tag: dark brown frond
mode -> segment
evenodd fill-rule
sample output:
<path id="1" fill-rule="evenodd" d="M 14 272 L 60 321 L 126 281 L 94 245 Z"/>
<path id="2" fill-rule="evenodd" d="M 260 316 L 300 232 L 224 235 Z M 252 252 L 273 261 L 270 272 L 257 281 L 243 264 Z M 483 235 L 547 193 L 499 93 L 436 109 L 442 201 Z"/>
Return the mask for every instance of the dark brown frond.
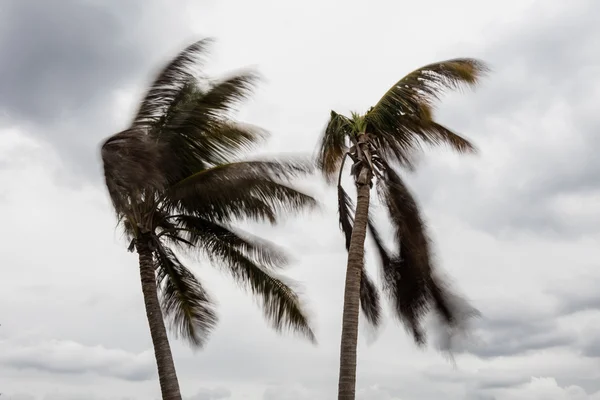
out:
<path id="1" fill-rule="evenodd" d="M 360 290 L 360 302 L 361 308 L 368 322 L 374 327 L 378 327 L 381 321 L 381 309 L 379 292 L 376 286 L 363 267 Z"/>
<path id="2" fill-rule="evenodd" d="M 421 217 L 416 201 L 401 179 L 390 167 L 386 169 L 386 180 L 381 182 L 380 191 L 381 196 L 389 211 L 392 223 L 395 229 L 396 242 L 398 246 L 398 255 L 388 258 L 388 262 L 383 267 L 386 291 L 391 298 L 397 316 L 413 334 L 415 341 L 420 344 L 425 343 L 425 334 L 421 326 L 421 321 L 430 310 L 431 302 L 429 287 L 432 281 L 431 275 L 433 271 L 432 262 L 425 225 Z"/>
<path id="3" fill-rule="evenodd" d="M 349 251 L 350 242 L 352 234 L 354 218 L 354 208 L 353 203 L 349 196 L 345 191 L 341 185 L 338 185 L 338 210 L 340 227 L 345 237 L 345 242 L 346 250 Z"/>
<path id="4" fill-rule="evenodd" d="M 172 328 L 177 335 L 187 340 L 192 346 L 201 347 L 207 339 L 209 334 L 217 323 L 217 318 L 212 301 L 204 288 L 191 271 L 184 266 L 170 249 L 163 246 L 160 242 L 156 241 L 157 279 L 160 290 L 161 302 L 166 317 L 170 320 Z"/>
<path id="5" fill-rule="evenodd" d="M 130 208 L 135 196 L 140 196 L 147 191 L 162 190 L 167 183 L 160 167 L 161 147 L 152 141 L 143 131 L 129 129 L 112 136 L 105 141 L 101 148 L 101 154 L 104 170 L 105 182 L 116 211 L 121 214 Z"/>
<path id="6" fill-rule="evenodd" d="M 180 92 L 182 88 L 194 75 L 193 67 L 199 63 L 201 55 L 205 53 L 207 46 L 213 41 L 210 39 L 203 39 L 192 44 L 185 49 L 159 72 L 155 80 L 146 94 L 132 122 L 132 126 L 137 127 L 147 127 L 153 124 L 164 114 Z"/>
<path id="7" fill-rule="evenodd" d="M 392 223 L 395 229 L 395 237 L 398 248 L 398 255 L 391 256 L 385 249 L 378 234 L 374 234 L 382 261 L 385 290 L 392 300 L 397 316 L 413 334 L 415 341 L 420 344 L 425 343 L 425 333 L 422 327 L 422 320 L 429 311 L 435 311 L 445 326 L 454 329 L 464 326 L 465 320 L 477 314 L 477 311 L 465 302 L 454 301 L 460 297 L 450 291 L 446 283 L 436 271 L 430 249 L 430 242 L 426 232 L 426 227 L 421 217 L 416 201 L 398 174 L 387 165 L 386 172 L 386 179 L 381 182 L 380 194 L 389 211 Z"/>
<path id="8" fill-rule="evenodd" d="M 351 121 L 346 117 L 331 110 L 330 119 L 322 136 L 321 143 L 318 150 L 317 161 L 318 167 L 324 175 L 327 181 L 331 183 L 333 182 L 341 166 L 342 160 L 348 148 L 347 145 L 348 137 L 351 133 L 352 127 Z"/>

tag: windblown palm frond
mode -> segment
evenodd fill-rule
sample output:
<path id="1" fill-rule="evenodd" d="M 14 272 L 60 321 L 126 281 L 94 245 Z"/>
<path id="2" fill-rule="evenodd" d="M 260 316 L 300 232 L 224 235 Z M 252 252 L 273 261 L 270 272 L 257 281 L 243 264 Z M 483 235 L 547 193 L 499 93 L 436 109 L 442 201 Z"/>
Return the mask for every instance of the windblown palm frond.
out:
<path id="1" fill-rule="evenodd" d="M 171 207 L 218 222 L 230 222 L 234 219 L 245 218 L 251 218 L 259 220 L 267 220 L 273 223 L 277 223 L 277 217 L 283 212 L 290 212 L 313 207 L 317 204 L 313 198 L 280 182 L 311 172 L 311 164 L 303 160 L 283 160 L 281 161 L 251 161 L 237 162 L 219 166 L 202 171 L 192 175 L 171 187 L 168 200 Z"/>
<path id="2" fill-rule="evenodd" d="M 387 263 L 383 264 L 385 280 L 387 284 L 386 290 L 391 298 L 396 310 L 396 316 L 407 325 L 412 332 L 417 343 L 425 343 L 425 334 L 421 327 L 421 321 L 430 310 L 434 310 L 441 318 L 445 324 L 451 327 L 458 325 L 463 314 L 457 307 L 456 303 L 452 302 L 453 294 L 435 271 L 425 224 L 421 218 L 417 203 L 412 195 L 398 174 L 391 168 L 386 168 L 386 180 L 381 182 L 380 194 L 389 211 L 392 223 L 395 229 L 395 238 L 398 249 L 396 256 L 383 255 L 382 261 L 387 258 Z"/>
<path id="3" fill-rule="evenodd" d="M 205 250 L 210 257 L 210 247 L 205 247 L 210 244 L 206 242 L 207 238 L 211 240 L 218 240 L 224 244 L 266 267 L 271 268 L 279 268 L 288 264 L 289 258 L 285 251 L 269 241 L 255 236 L 248 233 L 215 223 L 205 219 L 189 215 L 176 215 L 170 218 L 174 223 L 175 228 L 171 230 L 176 235 L 183 238 L 197 248 Z"/>
<path id="4" fill-rule="evenodd" d="M 420 150 L 422 143 L 433 145 L 447 144 L 453 149 L 460 152 L 474 152 L 475 148 L 468 140 L 435 122 L 433 118 L 433 104 L 447 89 L 458 89 L 464 86 L 475 86 L 488 69 L 482 62 L 472 59 L 455 59 L 432 64 L 416 70 L 406 76 L 396 83 L 365 116 L 369 126 L 368 130 L 373 133 L 382 153 L 390 161 L 394 161 L 408 167 L 412 167 L 411 153 Z"/>
<path id="5" fill-rule="evenodd" d="M 105 182 L 115 209 L 119 215 L 125 213 L 131 208 L 132 203 L 136 201 L 135 197 L 149 191 L 159 191 L 164 189 L 167 183 L 164 171 L 160 169 L 157 162 L 162 156 L 162 147 L 153 142 L 144 132 L 134 129 L 128 129 L 110 137 L 101 145 L 101 156 L 103 161 Z"/>
<path id="6" fill-rule="evenodd" d="M 205 342 L 217 322 L 217 318 L 212 301 L 204 288 L 191 271 L 186 268 L 169 248 L 163 247 L 161 243 L 157 241 L 157 256 L 156 261 L 157 279 L 161 293 L 163 308 L 166 316 L 171 322 L 172 329 L 181 337 L 185 339 L 194 346 L 201 347 Z"/>
<path id="7" fill-rule="evenodd" d="M 161 118 L 177 97 L 184 85 L 196 76 L 192 68 L 198 65 L 201 57 L 205 52 L 212 39 L 202 39 L 190 45 L 185 49 L 159 72 L 153 83 L 147 92 L 132 122 L 132 126 L 148 128 Z"/>
<path id="8" fill-rule="evenodd" d="M 271 265 L 260 264 L 260 257 L 251 258 L 243 253 L 241 245 L 232 246 L 232 242 L 239 242 L 240 238 L 233 239 L 227 230 L 212 223 L 211 229 L 193 230 L 193 234 L 186 238 L 192 240 L 199 244 L 206 254 L 212 261 L 220 264 L 242 285 L 248 288 L 252 294 L 260 298 L 265 317 L 272 324 L 273 328 L 279 331 L 286 329 L 291 329 L 304 335 L 312 341 L 316 340 L 308 322 L 308 318 L 303 311 L 299 298 L 289 284 L 285 282 L 283 278 L 275 276 L 269 270 L 278 256 L 272 248 L 270 252 L 265 248 L 259 252 Z M 258 252 L 254 251 L 255 257 Z M 200 228 L 198 224 L 193 225 Z"/>
<path id="9" fill-rule="evenodd" d="M 317 158 L 317 165 L 329 182 L 333 182 L 341 166 L 344 155 L 348 150 L 346 142 L 352 133 L 352 126 L 351 122 L 348 118 L 331 110 L 330 119 L 324 132 L 321 141 Z"/>

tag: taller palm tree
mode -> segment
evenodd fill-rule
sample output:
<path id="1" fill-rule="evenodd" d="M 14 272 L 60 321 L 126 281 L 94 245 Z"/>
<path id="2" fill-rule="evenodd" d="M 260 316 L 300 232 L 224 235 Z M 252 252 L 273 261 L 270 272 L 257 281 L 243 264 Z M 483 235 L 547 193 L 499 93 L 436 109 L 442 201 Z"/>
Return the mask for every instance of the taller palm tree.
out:
<path id="1" fill-rule="evenodd" d="M 251 73 L 241 73 L 220 81 L 198 80 L 194 72 L 209 40 L 202 40 L 186 48 L 160 72 L 144 98 L 129 128 L 106 139 L 101 150 L 107 188 L 119 220 L 130 242 L 129 251 L 137 251 L 144 302 L 156 359 L 163 400 L 182 400 L 163 317 L 167 318 L 174 332 L 193 346 L 202 346 L 217 320 L 213 304 L 207 290 L 190 270 L 183 265 L 175 250 L 199 250 L 212 262 L 220 265 L 261 301 L 265 316 L 276 330 L 291 328 L 314 341 L 314 336 L 297 294 L 275 270 L 287 262 L 286 254 L 272 243 L 236 229 L 232 225 L 240 219 L 248 218 L 276 223 L 283 212 L 298 210 L 315 205 L 315 199 L 285 184 L 288 179 L 307 172 L 311 163 L 291 160 L 270 160 L 240 161 L 239 155 L 265 136 L 263 131 L 255 127 L 233 122 L 230 114 L 236 104 L 248 95 L 256 76 Z"/>
<path id="2" fill-rule="evenodd" d="M 434 120 L 432 111 L 434 103 L 446 89 L 457 89 L 464 85 L 474 86 L 487 68 L 482 62 L 472 59 L 454 59 L 425 66 L 410 73 L 390 88 L 379 101 L 363 115 L 354 113 L 348 117 L 332 111 L 321 141 L 318 157 L 319 167 L 331 184 L 337 180 L 340 225 L 345 235 L 348 254 L 344 296 L 338 395 L 339 400 L 354 400 L 356 380 L 356 355 L 358 335 L 359 306 L 363 311 L 367 320 L 376 326 L 380 320 L 380 299 L 378 290 L 364 268 L 364 248 L 367 230 L 371 231 L 381 263 L 384 291 L 393 303 L 395 314 L 409 329 L 418 345 L 425 343 L 425 333 L 422 327 L 423 317 L 431 310 L 435 310 L 448 327 L 458 327 L 466 311 L 475 309 L 460 307 L 456 297 L 435 271 L 431 256 L 430 243 L 418 205 L 396 168 L 401 167 L 412 169 L 414 165 L 414 155 L 423 144 L 436 145 L 446 144 L 458 152 L 472 152 L 475 148 L 470 142 Z M 379 197 L 387 209 L 395 232 L 395 251 L 390 253 L 369 217 L 370 194 L 375 179 Z M 346 157 L 352 160 L 351 174 L 357 190 L 356 209 L 341 183 Z"/>

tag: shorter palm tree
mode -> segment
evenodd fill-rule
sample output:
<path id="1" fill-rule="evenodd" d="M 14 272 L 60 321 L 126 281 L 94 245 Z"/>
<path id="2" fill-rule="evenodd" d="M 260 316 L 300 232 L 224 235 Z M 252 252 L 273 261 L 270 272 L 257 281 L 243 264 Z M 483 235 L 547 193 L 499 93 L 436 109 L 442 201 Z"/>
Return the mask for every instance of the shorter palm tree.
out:
<path id="1" fill-rule="evenodd" d="M 423 144 L 434 145 L 446 144 L 458 152 L 472 152 L 475 148 L 469 141 L 433 120 L 433 104 L 445 89 L 455 89 L 465 84 L 474 86 L 487 68 L 482 62 L 471 59 L 455 59 L 428 65 L 410 73 L 399 81 L 365 115 L 354 113 L 349 117 L 331 111 L 330 119 L 323 135 L 318 156 L 319 167 L 331 184 L 337 180 L 340 225 L 345 235 L 348 254 L 344 299 L 338 396 L 340 400 L 355 400 L 356 352 L 358 336 L 359 306 L 369 322 L 377 326 L 380 321 L 380 299 L 378 290 L 364 268 L 364 245 L 368 229 L 375 242 L 381 265 L 384 291 L 393 303 L 394 314 L 412 333 L 414 339 L 419 345 L 426 342 L 421 320 L 434 309 L 448 327 L 454 329 L 461 327 L 466 317 L 473 315 L 476 311 L 450 291 L 448 286 L 435 270 L 428 237 L 418 204 L 395 167 L 414 168 L 414 156 Z M 370 194 L 374 179 L 376 183 L 379 197 L 387 210 L 394 229 L 395 249 L 390 253 L 369 216 Z M 342 186 L 341 181 L 346 158 L 353 161 L 351 172 L 357 191 L 356 211 L 352 201 Z"/>
<path id="2" fill-rule="evenodd" d="M 292 329 L 314 341 L 314 335 L 299 298 L 290 285 L 276 270 L 289 262 L 286 253 L 273 244 L 234 227 L 236 221 L 249 218 L 277 223 L 282 214 L 315 206 L 315 199 L 286 184 L 290 179 L 310 172 L 311 162 L 299 160 L 265 160 L 243 161 L 239 157 L 244 151 L 264 139 L 265 132 L 253 126 L 232 122 L 230 113 L 238 102 L 247 96 L 257 76 L 251 73 L 241 73 L 220 81 L 197 80 L 193 71 L 205 49 L 208 40 L 201 40 L 185 49 L 161 71 L 146 95 L 129 129 L 114 135 L 103 143 L 102 152 L 106 184 L 118 218 L 130 242 L 129 250 L 138 252 L 143 296 L 157 363 L 163 400 L 182 400 L 163 317 L 168 319 L 174 332 L 195 347 L 201 346 L 217 321 L 214 305 L 204 285 L 182 262 L 175 250 L 201 252 L 214 264 L 219 265 L 260 300 L 266 318 L 276 330 Z"/>

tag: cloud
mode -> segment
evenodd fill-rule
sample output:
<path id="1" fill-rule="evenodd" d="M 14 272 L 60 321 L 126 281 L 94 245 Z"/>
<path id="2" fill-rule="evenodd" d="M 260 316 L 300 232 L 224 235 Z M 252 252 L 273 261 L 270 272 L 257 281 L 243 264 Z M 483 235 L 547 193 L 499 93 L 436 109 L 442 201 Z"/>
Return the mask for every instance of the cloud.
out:
<path id="1" fill-rule="evenodd" d="M 29 369 L 58 374 L 95 374 L 108 377 L 113 377 L 126 380 L 137 381 L 149 380 L 155 377 L 155 368 L 153 354 L 151 350 L 137 354 L 118 349 L 108 349 L 102 346 L 86 346 L 77 342 L 61 340 L 53 340 L 51 341 L 39 341 L 35 343 L 26 345 L 25 344 L 3 343 L 3 350 L 0 356 L 0 363 L 16 369 Z"/>
<path id="2" fill-rule="evenodd" d="M 129 88 L 132 84 L 143 85 L 149 79 L 155 65 L 190 39 L 189 30 L 180 22 L 185 16 L 185 2 L 175 7 L 171 2 L 160 0 L 100 1 L 57 0 L 52 2 L 32 0 L 5 0 L 0 18 L 0 57 L 3 61 L 0 67 L 0 123 L 28 126 L 27 133 L 51 144 L 69 167 L 77 165 L 77 169 L 71 168 L 70 174 L 83 172 L 87 174 L 95 172 L 97 159 L 90 156 L 97 153 L 96 147 L 100 139 L 121 129 L 124 123 L 114 106 L 120 92 Z"/>
<path id="3" fill-rule="evenodd" d="M 441 186 L 435 178 L 429 182 L 421 181 L 420 185 L 430 184 L 421 193 L 429 193 L 436 207 L 446 206 L 477 228 L 497 234 L 519 231 L 553 236 L 586 235 L 597 231 L 597 199 L 600 192 L 600 162 L 594 151 L 600 146 L 600 119 L 594 110 L 600 98 L 600 85 L 595 78 L 598 63 L 596 49 L 600 44 L 595 16 L 600 12 L 600 4 L 592 0 L 582 0 L 572 4 L 535 2 L 529 10 L 538 17 L 530 20 L 524 13 L 510 29 L 497 30 L 471 55 L 480 57 L 492 64 L 493 72 L 476 93 L 476 103 L 466 96 L 453 96 L 441 110 L 440 119 L 468 134 L 480 147 L 480 156 L 464 158 L 448 171 L 456 179 Z M 428 156 L 422 175 L 434 177 L 434 172 L 447 165 L 447 155 L 437 159 Z M 465 196 L 457 192 L 468 186 L 473 196 Z"/>
<path id="4" fill-rule="evenodd" d="M 498 400 L 544 400 L 548 399 L 557 400 L 596 400 L 600 399 L 600 391 L 595 393 L 588 393 L 582 388 L 578 386 L 572 385 L 561 387 L 554 378 L 542 377 L 533 377 L 530 382 L 520 386 L 504 390 L 495 398 Z"/>

